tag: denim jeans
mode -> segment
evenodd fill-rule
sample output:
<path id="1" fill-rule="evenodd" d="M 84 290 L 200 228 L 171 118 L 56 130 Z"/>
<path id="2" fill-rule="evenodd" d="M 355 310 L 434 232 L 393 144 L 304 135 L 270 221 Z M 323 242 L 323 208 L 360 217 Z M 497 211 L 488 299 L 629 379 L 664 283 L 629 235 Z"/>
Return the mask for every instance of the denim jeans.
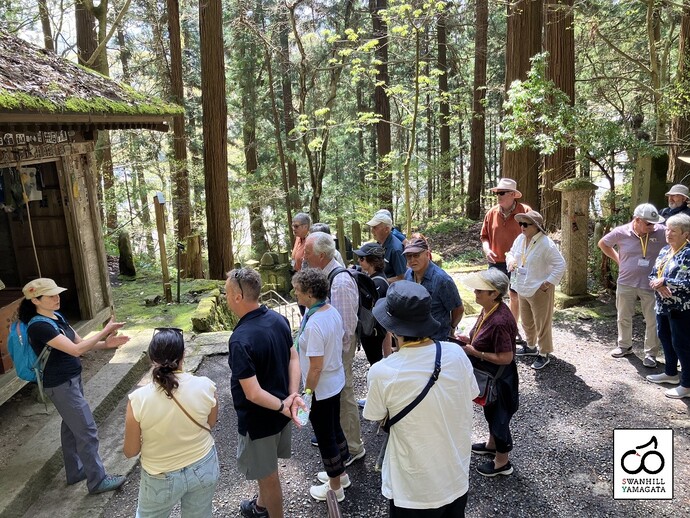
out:
<path id="1" fill-rule="evenodd" d="M 202 459 L 180 470 L 156 475 L 150 475 L 142 468 L 137 512 L 136 518 L 164 518 L 169 516 L 172 509 L 176 503 L 181 501 L 181 518 L 206 518 L 212 516 L 212 500 L 219 476 L 219 465 L 215 445 L 210 452 Z"/>
<path id="2" fill-rule="evenodd" d="M 664 351 L 665 359 L 665 375 L 674 376 L 678 374 L 678 362 L 680 362 L 681 370 L 680 383 L 681 387 L 690 388 L 690 345 L 687 340 L 690 335 L 690 311 L 679 311 L 673 310 L 666 314 L 657 314 L 657 330 L 658 336 Z"/>

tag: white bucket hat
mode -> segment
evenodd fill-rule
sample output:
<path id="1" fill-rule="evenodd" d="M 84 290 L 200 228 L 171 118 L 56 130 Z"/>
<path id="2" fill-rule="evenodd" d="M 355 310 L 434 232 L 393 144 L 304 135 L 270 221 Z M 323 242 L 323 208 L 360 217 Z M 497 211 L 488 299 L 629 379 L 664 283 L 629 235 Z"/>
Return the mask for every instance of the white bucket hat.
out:
<path id="1" fill-rule="evenodd" d="M 517 183 L 515 180 L 507 178 L 501 178 L 495 188 L 489 189 L 493 192 L 502 191 L 511 191 L 515 192 L 515 198 L 521 198 L 522 194 L 517 188 Z"/>

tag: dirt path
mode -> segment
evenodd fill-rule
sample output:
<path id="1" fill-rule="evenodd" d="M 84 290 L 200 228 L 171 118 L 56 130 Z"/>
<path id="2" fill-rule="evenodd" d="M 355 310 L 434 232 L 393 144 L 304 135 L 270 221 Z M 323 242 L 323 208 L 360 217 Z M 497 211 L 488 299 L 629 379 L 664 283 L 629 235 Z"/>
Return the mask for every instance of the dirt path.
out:
<path id="1" fill-rule="evenodd" d="M 690 419 L 687 400 L 671 400 L 663 397 L 663 387 L 644 382 L 644 375 L 662 369 L 646 370 L 636 356 L 616 360 L 607 356 L 615 341 L 615 319 L 563 322 L 555 326 L 555 357 L 542 372 L 532 371 L 527 361 L 519 361 L 521 406 L 512 426 L 515 448 L 511 456 L 516 472 L 511 476 L 485 480 L 473 470 L 479 458 L 472 456 L 468 517 L 547 517 L 638 516 L 673 517 L 690 515 L 690 490 L 684 482 L 690 475 L 688 460 Z M 612 499 L 613 453 L 613 429 L 624 428 L 673 428 L 675 448 L 675 498 L 670 501 L 617 501 Z M 240 500 L 254 495 L 256 485 L 245 481 L 237 471 L 235 457 L 236 439 L 235 414 L 231 404 L 227 356 L 206 358 L 199 372 L 216 380 L 223 405 L 218 426 L 214 432 L 219 449 L 222 467 L 222 480 L 215 497 L 214 516 L 239 516 L 238 507 Z M 293 432 L 293 456 L 279 467 L 284 487 L 287 518 L 326 517 L 326 504 L 314 502 L 308 495 L 308 487 L 315 482 L 314 474 L 321 469 L 316 449 L 310 446 L 308 429 Z M 373 424 L 363 420 L 364 440 L 368 453 L 363 462 L 356 463 L 348 470 L 353 483 L 341 508 L 346 518 L 388 516 L 387 503 L 380 494 L 380 476 L 373 468 L 381 441 Z M 134 515 L 138 486 L 138 468 L 123 491 L 112 500 L 103 515 L 109 517 L 130 517 Z M 359 351 L 356 360 L 357 392 L 365 396 L 366 360 Z M 474 422 L 474 439 L 481 440 L 487 434 L 483 414 L 476 408 Z M 635 322 L 635 335 L 640 336 L 643 331 L 639 316 Z M 636 342 L 635 351 L 639 354 L 642 345 Z"/>

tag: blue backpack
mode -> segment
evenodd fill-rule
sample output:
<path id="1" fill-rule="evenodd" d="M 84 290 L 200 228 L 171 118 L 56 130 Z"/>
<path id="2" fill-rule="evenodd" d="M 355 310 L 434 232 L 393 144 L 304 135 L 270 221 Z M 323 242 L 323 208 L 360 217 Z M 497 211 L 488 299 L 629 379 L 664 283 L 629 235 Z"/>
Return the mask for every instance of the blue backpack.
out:
<path id="1" fill-rule="evenodd" d="M 8 350 L 14 364 L 17 376 L 21 379 L 30 382 L 38 383 L 41 389 L 44 368 L 52 347 L 45 346 L 38 358 L 29 342 L 28 329 L 34 322 L 46 322 L 51 324 L 57 332 L 62 332 L 55 320 L 41 315 L 36 315 L 26 324 L 19 320 L 12 323 L 10 327 L 10 332 L 8 338 Z M 56 312 L 57 318 L 64 322 L 64 317 Z"/>

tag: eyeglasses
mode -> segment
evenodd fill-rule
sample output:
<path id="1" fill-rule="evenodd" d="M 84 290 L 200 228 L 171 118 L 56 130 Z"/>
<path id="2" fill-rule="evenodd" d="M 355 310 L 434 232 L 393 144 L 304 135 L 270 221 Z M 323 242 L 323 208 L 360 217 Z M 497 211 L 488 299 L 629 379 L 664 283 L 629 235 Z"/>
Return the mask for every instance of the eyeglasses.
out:
<path id="1" fill-rule="evenodd" d="M 298 228 L 305 225 L 306 224 L 293 224 L 290 226 L 294 229 Z"/>
<path id="2" fill-rule="evenodd" d="M 405 258 L 408 260 L 412 259 L 416 259 L 418 258 L 426 252 L 424 251 L 419 251 L 421 252 L 414 253 L 410 253 L 404 254 Z"/>
<path id="3" fill-rule="evenodd" d="M 490 290 L 475 289 L 472 291 L 476 294 L 481 293 L 491 293 L 495 290 Z"/>
<path id="4" fill-rule="evenodd" d="M 533 223 L 519 222 L 519 226 L 522 227 L 527 228 L 525 227 L 533 226 Z"/>
<path id="5" fill-rule="evenodd" d="M 358 261 L 360 262 L 364 262 L 366 258 L 365 256 L 358 256 Z"/>
<path id="6" fill-rule="evenodd" d="M 241 293 L 242 298 L 244 298 L 243 287 L 241 282 L 241 278 L 243 274 L 242 269 L 238 269 L 233 272 L 233 278 L 237 283 Z"/>
<path id="7" fill-rule="evenodd" d="M 498 196 L 502 196 L 509 193 L 514 192 L 512 191 L 497 191 L 494 193 Z"/>
<path id="8" fill-rule="evenodd" d="M 154 328 L 153 336 L 160 332 L 169 331 L 177 333 L 181 336 L 183 336 L 183 330 L 179 328 L 173 327 L 156 327 L 158 328 Z"/>

